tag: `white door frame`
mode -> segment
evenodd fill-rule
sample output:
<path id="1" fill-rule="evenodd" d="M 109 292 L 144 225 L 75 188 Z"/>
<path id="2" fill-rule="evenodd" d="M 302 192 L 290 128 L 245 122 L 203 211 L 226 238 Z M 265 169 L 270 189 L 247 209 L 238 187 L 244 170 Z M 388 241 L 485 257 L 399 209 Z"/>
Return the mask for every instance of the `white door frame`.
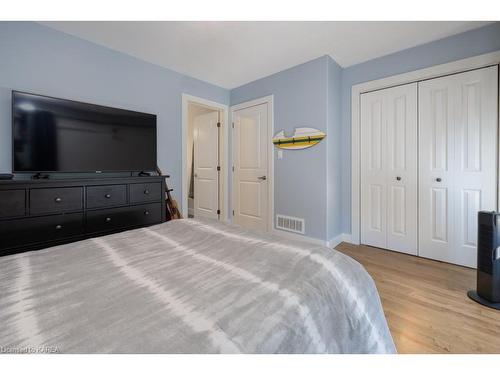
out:
<path id="1" fill-rule="evenodd" d="M 228 222 L 228 213 L 226 207 L 229 207 L 228 180 L 229 169 L 227 167 L 229 144 L 229 106 L 224 104 L 183 93 L 182 96 L 182 168 L 181 172 L 182 180 L 182 214 L 184 218 L 188 218 L 188 201 L 189 189 L 188 185 L 189 177 L 187 171 L 188 149 L 187 145 L 188 137 L 188 110 L 189 104 L 194 104 L 220 111 L 222 113 L 221 118 L 221 141 L 220 145 L 221 149 L 221 183 L 220 197 L 221 195 L 220 207 L 221 213 L 220 218 L 224 221 Z"/>
<path id="2" fill-rule="evenodd" d="M 351 236 L 350 241 L 355 244 L 360 244 L 360 137 L 360 95 L 363 93 L 424 80 L 465 71 L 500 64 L 500 51 L 494 52 L 459 60 L 414 71 L 353 85 L 351 91 Z M 497 210 L 500 200 L 500 189 L 498 189 L 497 206 Z"/>
<path id="3" fill-rule="evenodd" d="M 269 232 L 274 229 L 274 146 L 272 142 L 272 138 L 274 134 L 274 95 L 271 95 L 235 105 L 230 107 L 230 120 L 233 124 L 233 113 L 238 110 L 263 104 L 268 104 L 268 210 L 267 231 Z M 232 173 L 232 168 L 230 168 L 232 174 L 231 178 L 232 182 L 231 197 L 231 207 L 234 208 L 234 190 L 235 186 L 234 179 L 234 173 Z M 234 132 L 232 132 L 231 139 L 232 144 L 231 167 L 234 160 Z M 233 216 L 230 215 L 232 221 Z"/>

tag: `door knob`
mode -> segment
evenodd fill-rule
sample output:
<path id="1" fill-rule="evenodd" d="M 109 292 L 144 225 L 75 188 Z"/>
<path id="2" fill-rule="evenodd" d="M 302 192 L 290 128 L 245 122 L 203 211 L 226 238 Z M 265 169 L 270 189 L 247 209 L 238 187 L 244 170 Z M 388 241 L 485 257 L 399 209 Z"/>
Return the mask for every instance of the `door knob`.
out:
<path id="1" fill-rule="evenodd" d="M 194 176 L 196 179 L 198 177 L 197 173 L 195 173 Z"/>
<path id="2" fill-rule="evenodd" d="M 401 181 L 402 178 L 399 176 L 397 176 L 396 179 L 397 181 Z"/>
<path id="3" fill-rule="evenodd" d="M 56 197 L 55 200 L 56 203 L 58 203 L 62 202 L 62 199 L 60 197 Z"/>
<path id="4" fill-rule="evenodd" d="M 264 181 L 268 178 L 266 176 L 261 176 L 257 178 L 260 180 Z"/>
<path id="5" fill-rule="evenodd" d="M 439 178 L 436 178 L 437 183 L 438 182 L 441 182 L 442 180 L 442 179 L 438 177 Z"/>
<path id="6" fill-rule="evenodd" d="M 111 196 L 110 194 L 106 194 L 105 197 L 106 198 L 108 199 L 112 197 Z"/>

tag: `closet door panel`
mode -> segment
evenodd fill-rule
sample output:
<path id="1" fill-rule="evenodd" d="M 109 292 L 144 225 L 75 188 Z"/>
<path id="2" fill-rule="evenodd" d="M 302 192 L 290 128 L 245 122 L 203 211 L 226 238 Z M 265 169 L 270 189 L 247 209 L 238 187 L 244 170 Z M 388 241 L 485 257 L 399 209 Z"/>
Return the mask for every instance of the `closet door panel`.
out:
<path id="1" fill-rule="evenodd" d="M 479 210 L 496 210 L 497 192 L 496 184 L 497 152 L 497 108 L 498 104 L 497 89 L 497 67 L 495 66 L 456 75 L 455 98 L 455 177 L 457 213 L 454 218 L 454 224 L 457 229 L 454 250 L 452 254 L 451 262 L 472 267 L 477 267 L 477 214 Z"/>
<path id="2" fill-rule="evenodd" d="M 452 188 L 454 183 L 452 167 L 454 160 L 454 125 L 453 114 L 454 80 L 451 76 L 420 82 L 418 87 L 419 103 L 419 210 L 419 256 L 442 260 L 448 259 L 452 250 L 453 227 L 452 223 L 454 215 L 453 196 Z"/>
<path id="3" fill-rule="evenodd" d="M 498 72 L 495 66 L 426 81 L 419 83 L 419 210 L 420 216 L 419 255 L 435 259 L 476 268 L 477 256 L 477 211 L 482 210 L 495 210 L 497 206 L 497 142 Z"/>
<path id="4" fill-rule="evenodd" d="M 361 95 L 361 243 L 412 254 L 417 253 L 417 83 L 372 92 Z"/>
<path id="5" fill-rule="evenodd" d="M 386 102 L 384 92 L 374 92 L 361 95 L 361 243 L 379 247 L 386 247 L 387 241 L 387 203 L 386 170 L 386 117 L 385 110 Z"/>
<path id="6" fill-rule="evenodd" d="M 387 245 L 389 249 L 416 255 L 417 251 L 417 83 L 396 87 L 386 90 L 387 112 L 387 187 L 388 191 L 387 234 Z"/>

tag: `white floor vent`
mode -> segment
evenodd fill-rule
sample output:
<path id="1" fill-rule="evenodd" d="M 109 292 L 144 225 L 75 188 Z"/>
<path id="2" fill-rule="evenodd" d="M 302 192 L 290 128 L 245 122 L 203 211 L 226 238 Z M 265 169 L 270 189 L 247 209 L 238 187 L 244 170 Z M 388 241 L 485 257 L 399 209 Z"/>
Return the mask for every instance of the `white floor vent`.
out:
<path id="1" fill-rule="evenodd" d="M 277 222 L 277 229 L 303 234 L 305 233 L 305 224 L 304 219 L 296 218 L 278 214 L 277 217 L 276 224 Z"/>

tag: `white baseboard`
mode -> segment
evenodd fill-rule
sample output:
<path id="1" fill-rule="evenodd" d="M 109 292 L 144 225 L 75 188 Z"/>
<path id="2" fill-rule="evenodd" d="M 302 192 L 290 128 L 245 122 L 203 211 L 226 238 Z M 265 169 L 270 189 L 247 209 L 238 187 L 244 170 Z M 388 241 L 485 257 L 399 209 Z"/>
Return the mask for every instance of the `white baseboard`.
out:
<path id="1" fill-rule="evenodd" d="M 352 242 L 352 237 L 350 233 L 344 233 L 343 236 L 344 236 L 343 238 L 343 242 L 348 242 L 346 243 L 354 244 L 353 240 Z"/>
<path id="2" fill-rule="evenodd" d="M 271 231 L 271 233 L 282 237 L 288 239 L 306 242 L 317 245 L 325 246 L 330 248 L 334 248 L 342 242 L 346 242 L 351 243 L 351 234 L 347 233 L 342 233 L 335 237 L 327 241 L 306 236 L 289 232 L 284 231 L 273 228 Z"/>
<path id="3" fill-rule="evenodd" d="M 302 235 L 284 231 L 273 228 L 270 233 L 281 237 L 287 239 L 301 241 L 306 242 L 317 245 L 326 246 L 327 246 L 327 241 L 310 237 Z"/>
<path id="4" fill-rule="evenodd" d="M 328 241 L 327 246 L 330 248 L 334 248 L 338 245 L 343 242 L 347 242 L 350 243 L 351 241 L 351 235 L 347 233 L 342 233 L 337 236 L 333 238 Z"/>

